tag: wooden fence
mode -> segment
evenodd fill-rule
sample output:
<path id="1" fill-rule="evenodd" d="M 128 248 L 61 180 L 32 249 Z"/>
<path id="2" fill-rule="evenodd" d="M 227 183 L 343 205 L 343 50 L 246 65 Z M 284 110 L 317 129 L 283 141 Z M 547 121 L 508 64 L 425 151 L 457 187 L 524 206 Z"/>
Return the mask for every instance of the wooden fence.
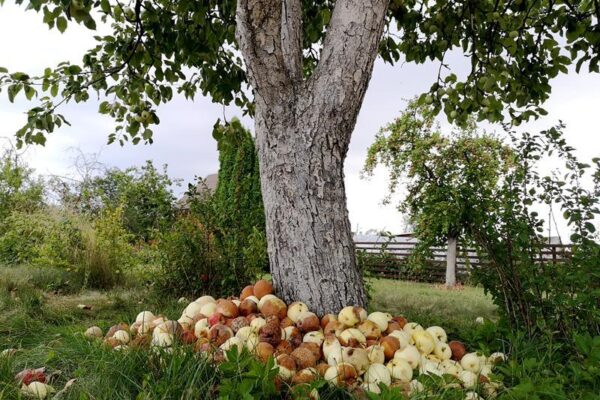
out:
<path id="1" fill-rule="evenodd" d="M 418 241 L 411 234 L 397 235 L 390 240 L 383 238 L 379 241 L 355 241 L 357 257 L 373 275 L 384 278 L 410 280 L 428 282 L 444 282 L 445 278 L 446 258 L 447 247 L 435 247 L 430 249 L 433 256 L 423 262 L 422 266 L 418 271 L 407 267 L 407 259 L 412 253 Z M 458 282 L 465 282 L 468 278 L 472 268 L 485 267 L 486 263 L 485 257 L 480 258 L 475 248 L 464 248 L 459 245 L 457 249 L 456 276 Z M 561 244 L 548 244 L 542 246 L 539 262 L 561 263 L 570 259 L 572 246 Z"/>

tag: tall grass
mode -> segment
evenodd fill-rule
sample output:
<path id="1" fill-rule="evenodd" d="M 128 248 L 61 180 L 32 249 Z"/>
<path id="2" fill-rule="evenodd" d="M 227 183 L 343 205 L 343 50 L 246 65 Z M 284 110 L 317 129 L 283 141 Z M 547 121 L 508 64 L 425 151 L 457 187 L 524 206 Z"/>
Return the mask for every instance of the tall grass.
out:
<path id="1" fill-rule="evenodd" d="M 0 261 L 9 264 L 20 263 L 49 268 L 53 271 L 57 268 L 61 268 L 68 272 L 73 271 L 77 273 L 78 282 L 85 287 L 107 289 L 123 282 L 123 270 L 131 268 L 135 260 L 133 247 L 130 242 L 131 236 L 123 227 L 122 212 L 120 208 L 105 211 L 93 221 L 80 214 L 50 209 L 31 213 L 12 213 L 0 231 Z"/>

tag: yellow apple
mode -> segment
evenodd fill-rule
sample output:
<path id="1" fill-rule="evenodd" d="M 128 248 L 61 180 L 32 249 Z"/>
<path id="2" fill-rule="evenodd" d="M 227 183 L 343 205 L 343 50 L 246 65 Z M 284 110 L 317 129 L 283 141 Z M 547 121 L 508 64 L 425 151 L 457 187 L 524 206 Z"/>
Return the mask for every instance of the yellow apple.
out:
<path id="1" fill-rule="evenodd" d="M 398 380 L 402 382 L 408 382 L 412 379 L 413 373 L 413 369 L 409 363 L 405 359 L 399 358 L 394 358 L 388 362 L 386 366 L 390 372 L 391 376 L 394 380 Z"/>

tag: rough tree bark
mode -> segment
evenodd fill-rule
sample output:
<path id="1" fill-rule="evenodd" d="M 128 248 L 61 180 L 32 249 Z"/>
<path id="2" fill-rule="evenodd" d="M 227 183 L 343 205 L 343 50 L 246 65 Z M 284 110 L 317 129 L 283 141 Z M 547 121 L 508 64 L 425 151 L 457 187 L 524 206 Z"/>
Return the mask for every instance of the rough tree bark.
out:
<path id="1" fill-rule="evenodd" d="M 448 288 L 453 288 L 456 284 L 456 272 L 457 250 L 457 237 L 453 235 L 448 235 L 448 245 L 446 259 L 447 263 L 446 268 L 446 276 L 445 283 Z"/>
<path id="2" fill-rule="evenodd" d="M 239 0 L 237 4 L 237 36 L 254 92 L 256 107 L 255 122 L 270 264 L 276 291 L 285 301 L 302 300 L 316 313 L 336 312 L 345 305 L 366 305 L 366 292 L 355 261 L 354 248 L 346 204 L 343 167 L 351 136 L 372 71 L 383 29 L 388 0 L 337 0 L 324 42 L 319 65 L 310 78 L 302 79 L 302 19 L 301 0 Z"/>

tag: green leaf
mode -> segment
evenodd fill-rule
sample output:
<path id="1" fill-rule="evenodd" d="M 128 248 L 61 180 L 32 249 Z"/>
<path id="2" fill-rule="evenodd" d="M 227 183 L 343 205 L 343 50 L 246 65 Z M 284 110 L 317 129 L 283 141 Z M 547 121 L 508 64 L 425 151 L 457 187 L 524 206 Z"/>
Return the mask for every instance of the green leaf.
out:
<path id="1" fill-rule="evenodd" d="M 593 234 L 596 230 L 596 228 L 593 223 L 589 222 L 586 222 L 585 225 L 585 227 L 589 233 Z"/>
<path id="2" fill-rule="evenodd" d="M 66 18 L 62 17 L 57 18 L 56 23 L 57 29 L 62 33 L 64 33 L 67 28 L 67 23 L 68 25 Z"/>
<path id="3" fill-rule="evenodd" d="M 25 86 L 25 89 L 24 87 L 26 98 L 29 100 L 31 100 L 36 93 L 35 89 L 33 87 L 29 86 Z"/>
<path id="4" fill-rule="evenodd" d="M 88 29 L 92 30 L 96 30 L 96 23 L 94 19 L 90 16 L 89 16 L 84 20 L 84 24 Z"/>
<path id="5" fill-rule="evenodd" d="M 22 88 L 22 84 L 13 84 L 8 87 L 8 97 L 10 102 L 13 103 L 15 98 Z"/>

